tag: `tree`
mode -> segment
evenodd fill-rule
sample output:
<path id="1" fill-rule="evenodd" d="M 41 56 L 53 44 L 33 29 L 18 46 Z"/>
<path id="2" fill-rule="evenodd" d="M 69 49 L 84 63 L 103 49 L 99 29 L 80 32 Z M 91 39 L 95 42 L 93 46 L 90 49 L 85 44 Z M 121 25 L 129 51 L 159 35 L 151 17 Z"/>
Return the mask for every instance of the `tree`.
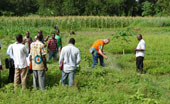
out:
<path id="1" fill-rule="evenodd" d="M 153 16 L 155 13 L 154 8 L 154 4 L 153 4 L 150 2 L 147 1 L 142 4 L 143 5 L 142 7 L 143 13 L 142 11 L 142 16 Z"/>

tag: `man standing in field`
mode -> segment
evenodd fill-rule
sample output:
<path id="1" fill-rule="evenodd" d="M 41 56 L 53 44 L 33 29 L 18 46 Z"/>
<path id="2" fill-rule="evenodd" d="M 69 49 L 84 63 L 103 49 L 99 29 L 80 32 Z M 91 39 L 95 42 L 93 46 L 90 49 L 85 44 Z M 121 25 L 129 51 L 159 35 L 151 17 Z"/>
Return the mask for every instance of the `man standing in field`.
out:
<path id="1" fill-rule="evenodd" d="M 46 53 L 44 44 L 42 42 L 43 36 L 40 34 L 37 35 L 37 40 L 31 44 L 30 57 L 30 61 L 32 61 L 33 78 L 33 83 L 34 89 L 37 89 L 37 80 L 38 78 L 40 88 L 42 89 L 40 90 L 44 90 L 45 88 L 45 73 L 48 69 L 46 63 L 46 56 L 45 58 Z"/>
<path id="2" fill-rule="evenodd" d="M 143 73 L 143 62 L 145 54 L 145 46 L 146 48 L 145 41 L 143 39 L 141 34 L 139 34 L 138 33 L 137 38 L 139 41 L 139 42 L 136 49 L 133 50 L 136 52 L 136 64 L 137 72 Z"/>
<path id="3" fill-rule="evenodd" d="M 55 39 L 57 40 L 58 49 L 59 57 L 61 52 L 62 46 L 62 42 L 60 34 L 59 36 L 60 32 L 61 31 L 57 30 L 56 31 Z"/>
<path id="4" fill-rule="evenodd" d="M 16 91 L 16 88 L 20 82 L 20 78 L 21 79 L 22 85 L 22 89 L 25 89 L 26 87 L 27 70 L 27 63 L 26 56 L 28 53 L 28 51 L 24 44 L 21 42 L 23 42 L 23 38 L 21 34 L 20 34 L 16 36 L 17 43 L 13 44 L 12 47 L 13 56 L 15 67 L 15 71 L 14 86 L 14 91 Z"/>
<path id="5" fill-rule="evenodd" d="M 26 37 L 25 35 L 24 40 L 23 42 L 28 49 L 30 54 L 30 46 L 32 42 L 32 38 L 30 36 L 30 32 L 28 30 L 26 33 Z"/>
<path id="6" fill-rule="evenodd" d="M 76 39 L 72 38 L 69 40 L 69 44 L 62 49 L 59 61 L 60 67 L 63 62 L 62 77 L 61 81 L 64 86 L 67 82 L 68 76 L 69 78 L 69 82 L 68 86 L 72 87 L 71 86 L 73 85 L 74 81 L 75 72 L 77 67 L 79 66 L 81 58 L 79 49 L 74 46 L 75 44 L 75 40 Z"/>
<path id="7" fill-rule="evenodd" d="M 90 53 L 91 53 L 93 57 L 93 62 L 92 67 L 93 69 L 96 64 L 97 66 L 98 61 L 98 57 L 100 61 L 100 65 L 103 66 L 104 66 L 104 62 L 103 58 L 108 59 L 108 58 L 103 52 L 104 45 L 108 44 L 110 41 L 110 39 L 102 39 L 104 40 L 99 40 L 95 41 L 93 45 L 92 45 L 90 49 Z"/>
<path id="8" fill-rule="evenodd" d="M 50 40 L 49 38 L 48 45 L 48 49 L 49 55 L 47 61 L 47 62 L 53 57 L 56 62 L 57 60 L 57 48 L 58 50 L 57 44 L 57 40 L 55 38 L 55 34 L 52 34 L 52 38 Z"/>
<path id="9" fill-rule="evenodd" d="M 11 58 L 8 58 L 6 64 L 8 65 L 9 71 L 9 75 L 8 79 L 9 83 L 14 82 L 15 66 L 14 63 L 14 59 L 13 54 L 12 45 L 18 43 L 16 42 L 14 43 L 9 45 L 7 51 L 7 55 Z"/>
<path id="10" fill-rule="evenodd" d="M 42 35 L 43 37 L 42 41 L 43 43 L 47 41 L 48 41 L 48 40 L 50 36 L 49 35 L 45 38 L 44 38 L 42 30 L 38 30 L 38 34 Z"/>

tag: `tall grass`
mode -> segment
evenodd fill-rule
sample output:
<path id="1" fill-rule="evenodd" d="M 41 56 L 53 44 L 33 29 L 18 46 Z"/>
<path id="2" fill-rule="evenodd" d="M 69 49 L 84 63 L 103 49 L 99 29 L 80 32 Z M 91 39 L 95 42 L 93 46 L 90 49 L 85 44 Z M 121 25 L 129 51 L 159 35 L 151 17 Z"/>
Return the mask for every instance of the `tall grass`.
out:
<path id="1" fill-rule="evenodd" d="M 170 19 L 167 17 L 115 17 L 105 16 L 107 17 L 101 16 L 102 17 L 96 16 L 70 16 L 66 17 L 0 17 L 0 24 L 2 27 L 6 26 L 10 27 L 15 26 L 28 26 L 35 27 L 48 26 L 52 27 L 56 25 L 57 24 L 63 29 L 67 29 L 65 30 L 71 29 L 78 30 L 82 28 L 115 28 L 133 26 L 149 26 L 159 27 L 170 26 Z"/>

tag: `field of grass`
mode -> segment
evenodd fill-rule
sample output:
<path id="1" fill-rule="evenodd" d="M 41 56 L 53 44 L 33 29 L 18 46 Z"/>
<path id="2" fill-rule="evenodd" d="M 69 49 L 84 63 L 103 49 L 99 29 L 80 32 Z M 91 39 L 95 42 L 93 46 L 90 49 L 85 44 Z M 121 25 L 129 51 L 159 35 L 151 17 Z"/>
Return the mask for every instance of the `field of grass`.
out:
<path id="1" fill-rule="evenodd" d="M 28 89 L 23 91 L 19 90 L 15 93 L 13 91 L 13 84 L 7 84 L 8 72 L 8 68 L 1 72 L 0 104 L 54 104 L 58 103 L 63 104 L 169 104 L 170 102 L 170 60 L 170 49 L 168 48 L 170 43 L 170 27 L 158 26 L 134 26 L 115 28 L 112 27 L 100 29 L 96 27 L 86 28 L 85 27 L 81 29 L 76 31 L 76 35 L 69 36 L 68 30 L 63 29 L 61 33 L 63 41 L 63 45 L 66 45 L 70 37 L 74 37 L 76 40 L 76 46 L 80 49 L 82 58 L 80 71 L 76 73 L 74 86 L 70 88 L 61 85 L 60 81 L 61 79 L 61 72 L 58 68 L 58 64 L 52 61 L 48 65 L 49 70 L 47 71 L 46 82 L 46 90 L 43 92 L 39 90 L 33 90 L 32 85 L 32 75 L 29 75 L 28 80 Z M 20 33 L 24 34 L 28 29 L 31 33 L 31 36 L 34 37 L 37 30 L 42 29 L 45 35 L 50 34 L 53 30 L 52 26 L 46 26 L 44 22 L 43 26 L 34 26 L 20 25 L 20 26 L 12 24 L 5 25 L 0 28 L 0 39 L 3 45 L 0 51 L 1 60 L 3 61 L 3 67 L 4 65 L 4 60 L 7 56 L 6 54 L 6 50 L 9 44 L 15 42 L 15 34 Z M 96 39 L 110 38 L 111 42 L 107 45 L 104 48 L 105 53 L 109 56 L 108 60 L 105 60 L 106 67 L 102 68 L 98 66 L 92 71 L 90 67 L 92 63 L 92 57 L 89 51 L 90 47 Z M 136 36 L 139 33 L 143 34 L 143 37 L 146 43 L 146 56 L 144 60 L 144 68 L 145 74 L 139 75 L 141 74 L 136 73 L 135 59 L 135 55 L 133 50 L 136 46 L 138 42 Z M 128 38 L 129 42 L 125 43 L 121 40 L 115 38 L 114 35 L 121 31 L 125 31 L 126 32 L 130 31 L 135 34 Z M 153 19 L 143 18 L 143 20 L 151 21 Z M 123 49 L 125 50 L 125 55 L 121 54 Z M 4 19 L 3 23 L 7 22 L 7 19 Z M 164 18 L 164 20 L 169 20 L 168 18 Z M 1 22 L 4 17 L 0 18 Z"/>

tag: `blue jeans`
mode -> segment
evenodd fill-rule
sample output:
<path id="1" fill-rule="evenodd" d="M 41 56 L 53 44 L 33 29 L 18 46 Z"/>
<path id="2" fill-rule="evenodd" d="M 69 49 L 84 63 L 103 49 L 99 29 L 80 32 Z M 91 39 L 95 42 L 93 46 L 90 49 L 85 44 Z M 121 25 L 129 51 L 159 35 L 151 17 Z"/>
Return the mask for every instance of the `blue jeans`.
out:
<path id="1" fill-rule="evenodd" d="M 96 67 L 94 66 L 98 64 L 98 57 L 100 61 L 100 66 L 103 66 L 104 68 L 104 61 L 103 56 L 94 54 L 92 54 L 93 59 L 93 63 L 91 67 L 92 68 Z"/>
<path id="2" fill-rule="evenodd" d="M 57 50 L 56 52 L 50 51 L 49 50 L 49 55 L 47 61 L 48 61 L 53 57 L 56 62 L 57 60 Z"/>
<path id="3" fill-rule="evenodd" d="M 62 76 L 61 80 L 62 84 L 66 85 L 68 77 L 69 77 L 69 81 L 68 86 L 71 87 L 73 85 L 74 81 L 75 71 L 68 73 L 66 73 L 62 71 Z"/>

